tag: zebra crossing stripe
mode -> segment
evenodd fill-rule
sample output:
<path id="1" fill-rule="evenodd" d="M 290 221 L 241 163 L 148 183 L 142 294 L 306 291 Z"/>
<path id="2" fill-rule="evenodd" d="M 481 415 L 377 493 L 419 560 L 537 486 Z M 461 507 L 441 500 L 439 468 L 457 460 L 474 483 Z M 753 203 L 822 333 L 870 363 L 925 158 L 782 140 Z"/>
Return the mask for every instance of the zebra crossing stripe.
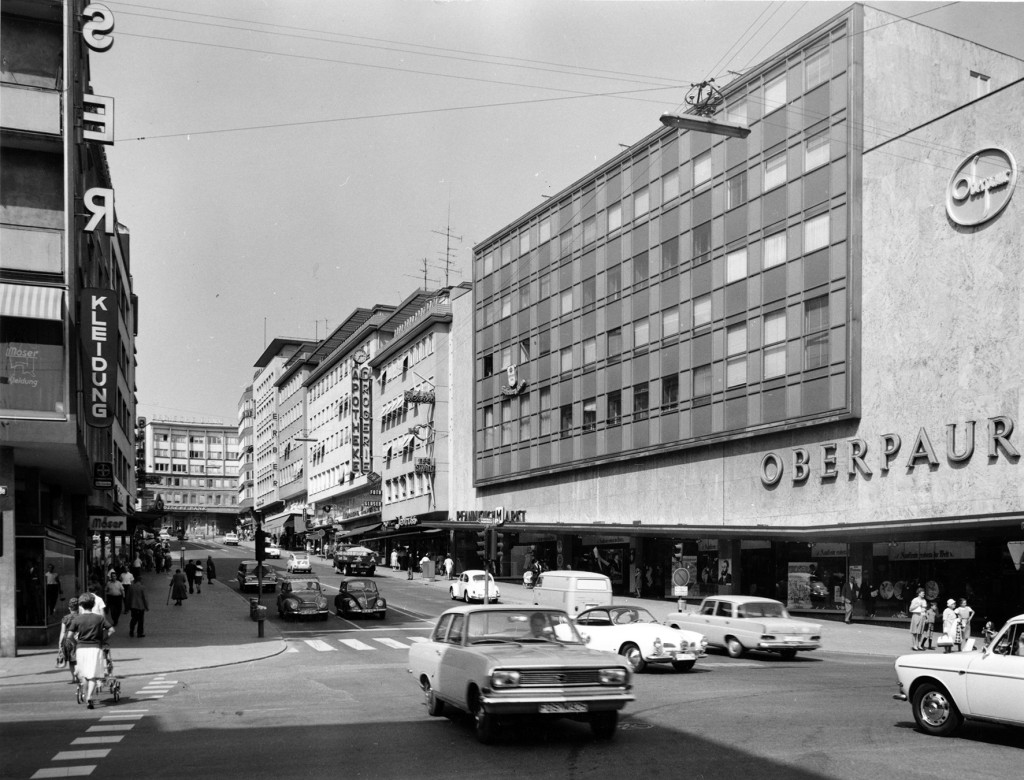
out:
<path id="1" fill-rule="evenodd" d="M 82 766 L 69 766 L 41 769 L 31 776 L 32 780 L 39 778 L 74 777 L 83 776 L 89 776 L 96 769 L 96 765 L 84 765 Z"/>
<path id="2" fill-rule="evenodd" d="M 53 757 L 53 761 L 85 760 L 105 758 L 111 752 L 109 748 L 103 749 L 72 751 L 63 751 L 59 752 Z"/>
<path id="3" fill-rule="evenodd" d="M 313 649 L 321 652 L 328 651 L 333 651 L 336 649 L 326 642 L 318 639 L 304 639 L 303 642 Z"/>
<path id="4" fill-rule="evenodd" d="M 358 640 L 354 639 L 338 639 L 339 642 L 354 650 L 373 650 L 373 647 Z"/>
<path id="5" fill-rule="evenodd" d="M 394 649 L 408 649 L 410 646 L 394 639 L 388 638 L 374 638 L 374 641 Z"/>
<path id="6" fill-rule="evenodd" d="M 85 730 L 88 733 L 111 732 L 122 732 L 129 731 L 133 728 L 135 724 L 101 724 L 99 725 L 91 726 Z"/>
<path id="7" fill-rule="evenodd" d="M 407 638 L 409 642 L 414 643 L 420 643 L 428 641 L 427 637 L 412 636 Z"/>

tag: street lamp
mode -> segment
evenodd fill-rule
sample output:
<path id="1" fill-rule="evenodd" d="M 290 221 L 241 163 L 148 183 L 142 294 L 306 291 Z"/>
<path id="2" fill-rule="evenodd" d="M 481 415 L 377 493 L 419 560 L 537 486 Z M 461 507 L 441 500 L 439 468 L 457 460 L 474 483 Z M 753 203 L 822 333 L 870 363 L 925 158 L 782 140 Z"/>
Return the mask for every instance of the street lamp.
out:
<path id="1" fill-rule="evenodd" d="M 663 125 L 680 129 L 698 132 L 703 132 L 741 138 L 748 137 L 751 128 L 735 123 L 718 121 L 712 118 L 688 114 L 681 115 L 666 113 L 661 115 L 660 120 Z"/>

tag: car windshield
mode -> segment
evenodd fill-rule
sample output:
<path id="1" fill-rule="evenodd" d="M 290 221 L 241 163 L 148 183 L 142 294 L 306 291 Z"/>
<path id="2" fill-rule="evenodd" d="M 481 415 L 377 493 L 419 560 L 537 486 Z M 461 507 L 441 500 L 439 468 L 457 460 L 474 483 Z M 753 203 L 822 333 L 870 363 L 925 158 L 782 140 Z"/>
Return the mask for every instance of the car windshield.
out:
<path id="1" fill-rule="evenodd" d="M 789 616 L 785 608 L 781 603 L 771 602 L 754 602 L 741 605 L 738 608 L 738 616 L 742 618 L 754 618 L 769 617 L 788 618 Z"/>
<path id="2" fill-rule="evenodd" d="M 356 592 L 375 591 L 376 587 L 375 583 L 367 581 L 358 580 L 354 580 L 348 582 L 345 586 L 345 590 L 349 592 Z"/>
<path id="3" fill-rule="evenodd" d="M 469 645 L 498 644 L 506 642 L 529 643 L 537 643 L 554 642 L 566 644 L 582 644 L 582 640 L 566 614 L 560 611 L 528 609 L 523 610 L 481 611 L 472 612 L 468 616 L 467 640 Z"/>
<path id="4" fill-rule="evenodd" d="M 612 623 L 616 625 L 626 625 L 636 623 L 648 623 L 657 624 L 658 622 L 651 613 L 645 609 L 632 607 L 624 607 L 610 610 Z"/>
<path id="5" fill-rule="evenodd" d="M 291 587 L 293 591 L 308 591 L 306 592 L 314 591 L 319 592 L 321 588 L 319 581 L 293 581 Z"/>

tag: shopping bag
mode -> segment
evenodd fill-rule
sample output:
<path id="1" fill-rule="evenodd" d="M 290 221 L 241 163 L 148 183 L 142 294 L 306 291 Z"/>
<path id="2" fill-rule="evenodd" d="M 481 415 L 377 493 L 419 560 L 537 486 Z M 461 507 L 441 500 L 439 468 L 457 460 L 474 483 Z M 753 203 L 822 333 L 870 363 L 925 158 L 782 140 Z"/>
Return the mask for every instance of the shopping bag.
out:
<path id="1" fill-rule="evenodd" d="M 952 647 L 953 643 L 952 639 L 946 634 L 941 634 L 936 643 L 938 647 Z"/>

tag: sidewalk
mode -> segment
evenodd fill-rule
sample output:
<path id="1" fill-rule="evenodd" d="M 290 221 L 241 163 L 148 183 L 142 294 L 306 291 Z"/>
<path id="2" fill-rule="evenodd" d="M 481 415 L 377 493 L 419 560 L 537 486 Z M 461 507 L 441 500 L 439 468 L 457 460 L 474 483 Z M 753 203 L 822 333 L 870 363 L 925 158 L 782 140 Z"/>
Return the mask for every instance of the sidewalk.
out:
<path id="1" fill-rule="evenodd" d="M 272 623 L 265 620 L 265 638 L 258 638 L 258 624 L 249 617 L 249 593 L 244 600 L 224 582 L 204 580 L 201 593 L 193 594 L 178 608 L 168 599 L 170 573 L 150 573 L 142 575 L 150 608 L 145 617 L 145 638 L 128 637 L 130 613 L 122 614 L 110 643 L 116 676 L 135 677 L 236 664 L 263 659 L 285 652 L 286 644 Z M 16 658 L 0 658 L 0 687 L 67 681 L 71 678 L 68 669 L 55 667 L 56 649 L 55 645 L 50 648 L 22 648 Z M 265 591 L 260 602 L 273 610 L 275 594 Z"/>
<path id="2" fill-rule="evenodd" d="M 851 624 L 826 619 L 819 621 L 823 628 L 823 651 L 830 652 L 874 655 L 895 658 L 911 651 L 911 638 L 909 632 L 909 620 L 907 628 L 896 628 L 855 622 Z M 613 600 L 615 604 L 626 604 L 646 608 L 658 621 L 664 621 L 668 614 L 678 610 L 677 601 L 616 596 Z M 533 592 L 518 582 L 507 582 L 499 579 L 498 584 L 502 602 L 512 604 L 534 604 Z M 432 581 L 415 574 L 415 582 L 447 593 L 450 583 L 441 576 Z M 407 579 L 407 571 L 395 572 L 388 566 L 379 566 L 376 571 L 378 577 Z M 690 604 L 689 610 L 695 609 L 696 605 Z M 803 615 L 798 619 L 806 619 Z"/>

